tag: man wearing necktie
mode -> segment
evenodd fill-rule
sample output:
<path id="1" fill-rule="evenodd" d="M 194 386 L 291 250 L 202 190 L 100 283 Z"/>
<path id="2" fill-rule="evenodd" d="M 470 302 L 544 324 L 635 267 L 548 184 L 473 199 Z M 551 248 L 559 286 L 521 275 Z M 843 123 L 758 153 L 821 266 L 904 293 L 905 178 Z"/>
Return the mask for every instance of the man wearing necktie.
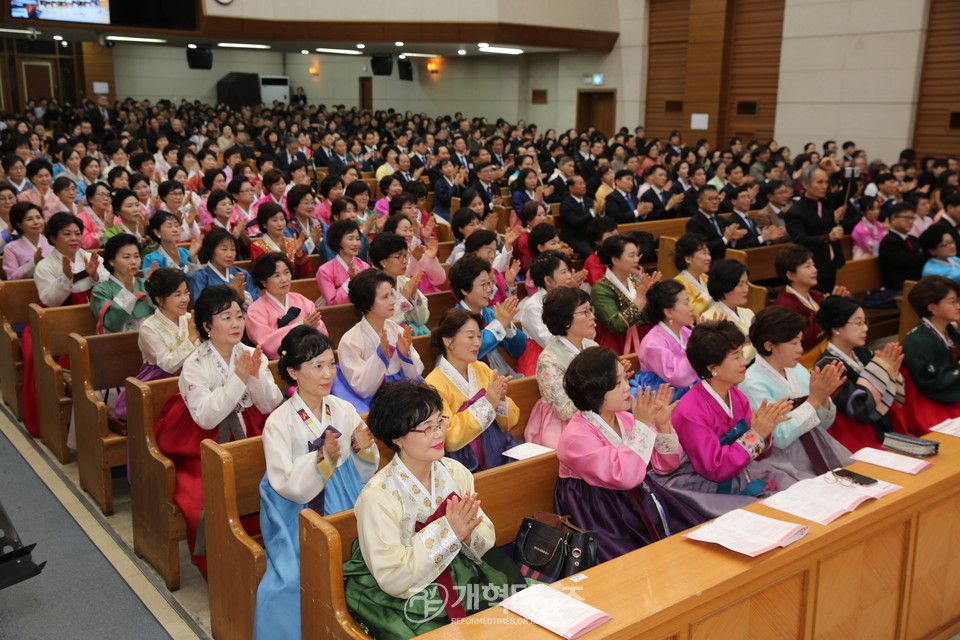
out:
<path id="1" fill-rule="evenodd" d="M 651 220 L 675 218 L 684 198 L 684 193 L 671 195 L 664 189 L 668 179 L 666 169 L 658 165 L 653 165 L 645 170 L 643 176 L 649 187 L 641 196 L 640 201 L 652 204 L 652 209 L 645 219 Z"/>
<path id="2" fill-rule="evenodd" d="M 909 234 L 916 217 L 913 205 L 907 202 L 892 205 L 888 219 L 890 230 L 880 242 L 878 259 L 883 276 L 885 287 L 895 292 L 902 291 L 904 280 L 919 280 L 922 276 L 922 270 L 927 258 L 917 239 Z"/>
<path id="3" fill-rule="evenodd" d="M 477 168 L 477 174 L 478 182 L 472 187 L 480 192 L 480 198 L 484 201 L 485 209 L 488 213 L 492 211 L 494 205 L 498 203 L 499 190 L 495 193 L 493 188 L 494 172 L 494 164 L 487 162 L 480 164 Z"/>
<path id="4" fill-rule="evenodd" d="M 822 293 L 831 294 L 834 289 L 837 271 L 846 263 L 840 242 L 845 232 L 839 223 L 845 212 L 845 206 L 834 207 L 833 199 L 829 193 L 829 178 L 828 169 L 835 172 L 840 170 L 835 159 L 828 157 L 823 160 L 820 165 L 810 165 L 802 171 L 801 180 L 804 186 L 802 197 L 788 210 L 785 220 L 787 232 L 793 242 L 806 247 L 813 255 L 814 263 L 818 271 L 818 283 L 815 288 Z"/>
<path id="5" fill-rule="evenodd" d="M 717 215 L 717 210 L 719 206 L 719 195 L 717 189 L 711 185 L 705 185 L 700 191 L 698 199 L 698 212 L 687 221 L 685 232 L 690 233 L 696 233 L 703 236 L 713 259 L 718 260 L 724 257 L 726 249 L 745 236 L 748 232 L 737 225 L 729 224 Z"/>
<path id="6" fill-rule="evenodd" d="M 587 229 L 594 216 L 592 209 L 593 202 L 586 198 L 587 187 L 584 177 L 575 175 L 567 180 L 568 194 L 560 204 L 559 219 L 559 225 L 563 232 L 564 242 L 570 246 L 575 252 L 585 257 L 593 253 L 593 249 L 589 241 Z"/>
<path id="7" fill-rule="evenodd" d="M 740 250 L 749 249 L 781 241 L 786 237 L 786 229 L 777 225 L 768 225 L 758 232 L 758 227 L 750 217 L 749 212 L 757 187 L 740 186 L 731 193 L 733 211 L 726 219 L 727 225 L 735 225 L 747 231 L 746 235 L 733 244 L 733 248 Z"/>

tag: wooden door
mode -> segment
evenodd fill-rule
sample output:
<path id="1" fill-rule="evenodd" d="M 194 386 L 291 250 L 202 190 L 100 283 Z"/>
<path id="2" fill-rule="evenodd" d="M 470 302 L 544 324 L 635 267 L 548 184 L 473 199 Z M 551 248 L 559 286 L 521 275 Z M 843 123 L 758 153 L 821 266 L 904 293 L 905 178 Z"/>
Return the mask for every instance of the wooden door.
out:
<path id="1" fill-rule="evenodd" d="M 52 61 L 24 60 L 21 64 L 21 74 L 23 81 L 23 104 L 30 100 L 50 99 L 55 97 L 54 88 L 54 70 Z"/>
<path id="2" fill-rule="evenodd" d="M 361 110 L 372 110 L 372 77 L 359 77 L 359 105 Z"/>
<path id="3" fill-rule="evenodd" d="M 583 132 L 589 127 L 593 127 L 608 137 L 612 136 L 615 131 L 616 89 L 600 89 L 594 90 L 578 89 L 576 126 L 578 131 Z"/>

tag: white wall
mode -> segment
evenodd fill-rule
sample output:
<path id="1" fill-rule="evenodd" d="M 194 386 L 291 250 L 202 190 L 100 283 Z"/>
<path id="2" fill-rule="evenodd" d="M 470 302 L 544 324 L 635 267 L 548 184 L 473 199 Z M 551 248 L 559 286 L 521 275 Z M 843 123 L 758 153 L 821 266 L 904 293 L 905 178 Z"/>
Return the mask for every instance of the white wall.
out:
<path id="1" fill-rule="evenodd" d="M 799 153 L 804 143 L 814 140 L 818 145 L 829 139 L 855 141 L 860 148 L 866 149 L 870 157 L 895 162 L 901 149 L 911 146 L 929 0 L 786 0 L 775 132 L 777 141 Z"/>

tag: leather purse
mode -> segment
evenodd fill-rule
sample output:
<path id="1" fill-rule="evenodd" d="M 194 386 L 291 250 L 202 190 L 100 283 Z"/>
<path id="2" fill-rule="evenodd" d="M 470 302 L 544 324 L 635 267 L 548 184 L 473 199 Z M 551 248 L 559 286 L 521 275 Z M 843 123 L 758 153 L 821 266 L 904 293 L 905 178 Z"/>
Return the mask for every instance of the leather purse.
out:
<path id="1" fill-rule="evenodd" d="M 517 534 L 514 549 L 514 559 L 524 576 L 543 582 L 553 582 L 590 568 L 597 564 L 597 532 L 583 531 L 570 522 L 569 516 L 561 516 L 548 512 L 536 512 L 533 516 L 525 518 Z"/>

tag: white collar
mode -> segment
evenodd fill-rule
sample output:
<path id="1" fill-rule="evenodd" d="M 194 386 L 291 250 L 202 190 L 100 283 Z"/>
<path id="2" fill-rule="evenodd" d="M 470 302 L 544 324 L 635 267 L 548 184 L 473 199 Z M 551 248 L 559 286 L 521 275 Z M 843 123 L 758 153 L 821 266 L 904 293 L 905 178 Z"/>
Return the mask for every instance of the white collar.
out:
<path id="1" fill-rule="evenodd" d="M 667 325 L 665 321 L 662 321 L 658 323 L 660 327 L 661 326 L 665 333 L 675 340 L 679 344 L 682 349 L 686 350 L 686 340 L 682 334 L 682 328 L 679 334 L 673 332 L 673 330 Z"/>
<path id="2" fill-rule="evenodd" d="M 231 352 L 230 358 L 230 362 L 226 363 L 217 349 L 216 349 L 208 339 L 207 343 L 209 350 L 220 364 L 225 368 L 227 372 L 232 372 L 237 349 L 240 345 L 235 345 Z"/>
<path id="3" fill-rule="evenodd" d="M 393 459 L 396 463 L 411 479 L 429 498 L 429 501 L 432 506 L 434 498 L 432 487 L 429 489 L 423 485 L 413 472 L 403 463 L 399 455 L 395 455 Z M 431 485 L 436 483 L 435 477 L 436 473 L 436 463 L 432 463 L 431 468 Z"/>
<path id="4" fill-rule="evenodd" d="M 768 362 L 764 356 L 758 356 L 754 361 L 755 365 L 767 375 L 788 391 L 793 399 L 802 396 L 802 391 L 794 379 L 789 368 L 784 368 L 784 374 L 782 375 Z"/>
<path id="5" fill-rule="evenodd" d="M 291 398 L 293 405 L 297 410 L 302 409 L 306 413 L 310 420 L 301 420 L 306 427 L 310 430 L 313 436 L 318 438 L 322 436 L 325 429 L 324 423 L 322 418 L 326 418 L 326 398 L 323 399 L 321 409 L 321 418 L 317 417 L 302 398 L 297 391 Z"/>
<path id="6" fill-rule="evenodd" d="M 827 349 L 842 360 L 846 365 L 851 367 L 858 373 L 862 373 L 864 369 L 864 366 L 855 355 L 852 359 L 846 354 L 831 342 L 828 342 Z"/>
<path id="7" fill-rule="evenodd" d="M 581 350 L 579 349 L 570 341 L 565 337 L 563 336 L 555 336 L 556 340 L 567 349 L 574 355 L 580 354 Z"/>
<path id="8" fill-rule="evenodd" d="M 229 272 L 229 267 L 225 270 L 225 274 L 221 274 L 215 266 L 214 266 L 212 262 L 207 265 L 217 276 L 225 282 L 229 283 L 231 279 Z"/>
<path id="9" fill-rule="evenodd" d="M 336 255 L 336 259 L 346 272 L 349 274 L 350 266 L 342 257 L 338 252 Z"/>
<path id="10" fill-rule="evenodd" d="M 733 309 L 724 303 L 720 301 L 715 301 L 715 303 L 724 313 L 735 321 L 739 322 L 743 322 L 744 320 L 736 309 Z"/>
<path id="11" fill-rule="evenodd" d="M 681 273 L 681 277 L 695 288 L 705 300 L 712 300 L 708 292 L 707 286 L 702 281 L 700 278 L 695 278 L 688 270 L 684 269 Z"/>
<path id="12" fill-rule="evenodd" d="M 284 302 L 282 302 L 277 298 L 265 290 L 264 292 L 264 296 L 271 300 L 285 312 L 288 310 L 288 305 Z"/>
<path id="13" fill-rule="evenodd" d="M 478 390 L 476 381 L 472 366 L 468 364 L 467 369 L 467 378 L 465 379 L 445 357 L 441 356 L 438 362 L 438 368 L 458 389 L 469 400 Z"/>
<path id="14" fill-rule="evenodd" d="M 718 394 L 705 379 L 702 384 L 705 389 L 712 398 L 716 401 L 729 417 L 733 418 L 733 413 L 731 408 Z M 733 393 L 730 390 L 728 394 Z"/>
<path id="15" fill-rule="evenodd" d="M 637 295 L 635 287 L 631 278 L 628 276 L 627 281 L 627 285 L 624 285 L 616 276 L 608 266 L 605 276 L 611 283 L 626 295 L 631 301 L 635 299 Z"/>
<path id="16" fill-rule="evenodd" d="M 156 309 L 154 315 L 159 317 L 161 322 L 166 323 L 169 327 L 174 328 L 177 332 L 179 334 L 181 327 L 179 322 L 175 323 L 165 316 L 160 309 Z M 185 314 L 185 316 L 181 316 L 181 318 L 185 318 L 189 314 Z"/>
<path id="17" fill-rule="evenodd" d="M 265 232 L 262 237 L 267 244 L 277 252 L 283 253 L 284 252 L 282 248 L 274 242 L 274 240 Z"/>
<path id="18" fill-rule="evenodd" d="M 787 284 L 786 289 L 787 292 L 792 294 L 798 298 L 806 307 L 812 310 L 819 310 L 819 305 L 813 300 L 812 296 L 804 296 L 791 286 Z"/>
<path id="19" fill-rule="evenodd" d="M 942 342 L 949 348 L 953 347 L 954 343 L 952 339 L 940 332 L 938 328 L 927 318 L 923 318 L 921 322 L 932 331 L 933 331 Z"/>
<path id="20" fill-rule="evenodd" d="M 175 252 L 178 254 L 176 258 L 167 253 L 161 243 L 158 247 L 157 252 L 167 259 L 168 263 L 169 261 L 173 267 L 178 268 L 180 267 L 180 262 L 179 251 Z"/>
<path id="21" fill-rule="evenodd" d="M 598 413 L 591 411 L 582 411 L 581 414 L 590 424 L 597 428 L 606 439 L 615 447 L 619 447 L 623 440 L 623 436 L 617 433 Z M 615 414 L 615 418 L 619 423 L 619 419 Z M 617 424 L 621 427 L 622 431 L 622 425 Z"/>

